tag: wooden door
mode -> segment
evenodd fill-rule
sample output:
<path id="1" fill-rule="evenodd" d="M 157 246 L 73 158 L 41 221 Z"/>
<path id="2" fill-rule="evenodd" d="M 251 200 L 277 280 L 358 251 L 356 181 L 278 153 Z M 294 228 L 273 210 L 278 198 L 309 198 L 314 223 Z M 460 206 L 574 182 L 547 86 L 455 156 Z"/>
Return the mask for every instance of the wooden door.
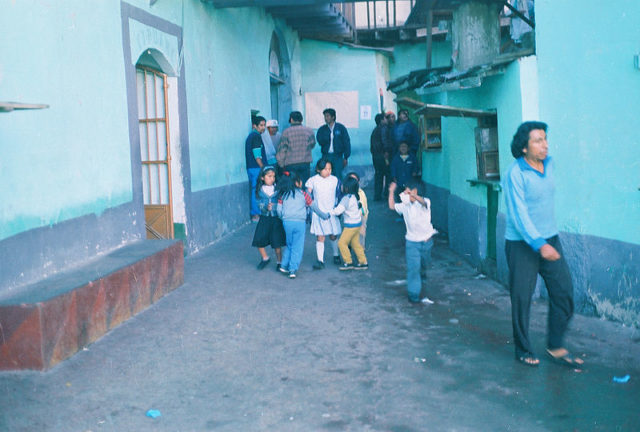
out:
<path id="1" fill-rule="evenodd" d="M 147 238 L 153 239 L 168 238 L 174 238 L 172 212 L 171 175 L 171 165 L 168 116 L 167 109 L 167 76 L 160 72 L 141 66 L 137 66 L 137 84 L 140 142 L 144 207 Z"/>

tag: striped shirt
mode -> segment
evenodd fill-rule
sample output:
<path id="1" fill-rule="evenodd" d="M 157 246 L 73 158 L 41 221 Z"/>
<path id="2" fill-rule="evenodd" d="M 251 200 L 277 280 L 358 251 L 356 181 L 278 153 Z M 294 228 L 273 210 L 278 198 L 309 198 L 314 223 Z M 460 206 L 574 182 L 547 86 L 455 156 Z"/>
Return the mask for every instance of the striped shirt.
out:
<path id="1" fill-rule="evenodd" d="M 298 124 L 299 125 L 293 125 L 283 131 L 280 143 L 276 157 L 279 165 L 283 167 L 296 164 L 305 163 L 311 163 L 312 159 L 311 151 L 316 143 L 315 137 L 312 129 Z"/>

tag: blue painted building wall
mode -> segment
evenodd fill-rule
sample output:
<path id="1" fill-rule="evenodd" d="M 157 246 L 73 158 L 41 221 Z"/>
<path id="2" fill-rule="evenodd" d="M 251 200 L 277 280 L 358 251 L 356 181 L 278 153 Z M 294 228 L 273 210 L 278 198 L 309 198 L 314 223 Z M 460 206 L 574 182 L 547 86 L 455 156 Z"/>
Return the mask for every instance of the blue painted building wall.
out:
<path id="1" fill-rule="evenodd" d="M 510 64 L 504 74 L 485 78 L 480 88 L 423 95 L 423 101 L 477 109 L 497 109 L 501 172 L 505 171 L 513 159 L 510 153 L 510 140 L 521 121 L 539 119 L 549 123 L 550 155 L 555 158 L 558 168 L 556 183 L 556 217 L 574 282 L 577 308 L 583 313 L 594 313 L 629 324 L 640 325 L 640 230 L 637 225 L 640 218 L 640 166 L 634 150 L 639 147 L 634 118 L 639 108 L 640 70 L 634 68 L 633 57 L 638 51 L 635 42 L 640 36 L 640 3 L 621 1 L 606 8 L 590 2 L 579 7 L 549 0 L 537 0 L 536 5 L 536 56 L 521 59 Z M 473 129 L 476 121 L 456 118 L 443 118 L 443 150 L 424 153 L 423 166 L 424 177 L 436 199 L 434 204 L 447 208 L 446 228 L 453 248 L 479 267 L 486 256 L 486 193 L 483 186 L 471 187 L 466 181 L 476 175 Z M 504 258 L 504 203 L 501 195 L 497 232 L 497 277 L 506 283 L 507 270 Z"/>
<path id="2" fill-rule="evenodd" d="M 352 91 L 358 92 L 358 106 L 367 105 L 372 107 L 372 114 L 370 120 L 360 119 L 358 128 L 349 128 L 352 147 L 352 154 L 348 162 L 351 167 L 362 167 L 371 165 L 371 155 L 369 150 L 371 133 L 375 126 L 374 116 L 380 110 L 379 91 L 382 82 L 378 78 L 388 72 L 388 60 L 375 50 L 350 47 L 333 43 L 310 40 L 303 40 L 301 44 L 302 82 L 302 92 L 329 92 Z M 313 152 L 314 161 L 321 157 L 320 149 L 317 145 Z M 340 122 L 340 107 L 334 107 L 337 112 L 337 122 Z"/>
<path id="3" fill-rule="evenodd" d="M 0 39 L 0 100 L 50 104 L 48 109 L 0 114 L 1 193 L 0 222 L 0 292 L 44 277 L 145 236 L 135 82 L 135 63 L 147 49 L 159 53 L 168 74 L 175 77 L 177 99 L 173 113 L 179 118 L 179 146 L 186 221 L 187 251 L 191 253 L 247 222 L 248 216 L 248 192 L 244 156 L 244 140 L 250 129 L 251 109 L 270 118 L 269 47 L 274 30 L 281 37 L 281 44 L 287 48 L 291 86 L 301 86 L 300 42 L 296 33 L 260 8 L 217 9 L 199 0 L 154 3 L 140 0 L 92 3 L 73 0 L 54 6 L 44 3 L 1 1 L 0 25 L 7 34 Z M 300 109 L 300 96 L 292 93 L 292 108 Z"/>
<path id="4" fill-rule="evenodd" d="M 426 42 L 412 43 L 407 43 L 397 44 L 393 49 L 393 58 L 390 64 L 390 71 L 391 81 L 411 71 L 426 68 Z M 432 67 L 440 67 L 449 66 L 451 61 L 451 41 L 434 41 L 432 44 Z"/>
<path id="5" fill-rule="evenodd" d="M 604 7 L 596 2 L 588 2 L 575 9 L 564 2 L 537 0 L 536 5 L 536 19 L 540 24 L 536 37 L 538 53 L 540 101 L 540 118 L 548 122 L 551 150 L 559 165 L 556 210 L 560 229 L 566 233 L 566 242 L 572 252 L 572 271 L 577 287 L 584 292 L 585 301 L 601 314 L 624 322 L 640 325 L 640 258 L 640 158 L 636 155 L 639 142 L 636 120 L 640 107 L 640 70 L 634 66 L 634 57 L 639 51 L 637 42 L 640 38 L 640 3 L 630 0 L 618 0 Z"/>

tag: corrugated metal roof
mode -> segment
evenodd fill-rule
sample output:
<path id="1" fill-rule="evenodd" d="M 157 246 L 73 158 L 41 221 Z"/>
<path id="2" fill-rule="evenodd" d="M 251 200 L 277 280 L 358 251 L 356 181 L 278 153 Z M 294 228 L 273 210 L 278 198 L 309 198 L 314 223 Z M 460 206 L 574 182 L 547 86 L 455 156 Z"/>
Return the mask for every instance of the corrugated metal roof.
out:
<path id="1" fill-rule="evenodd" d="M 527 49 L 521 51 L 500 55 L 490 62 L 459 71 L 450 66 L 437 68 L 416 70 L 409 73 L 390 82 L 387 89 L 396 93 L 409 90 L 415 90 L 419 94 L 424 94 L 450 90 L 477 87 L 481 85 L 482 79 L 488 76 L 502 73 L 507 65 L 518 58 L 534 54 L 534 49 Z"/>

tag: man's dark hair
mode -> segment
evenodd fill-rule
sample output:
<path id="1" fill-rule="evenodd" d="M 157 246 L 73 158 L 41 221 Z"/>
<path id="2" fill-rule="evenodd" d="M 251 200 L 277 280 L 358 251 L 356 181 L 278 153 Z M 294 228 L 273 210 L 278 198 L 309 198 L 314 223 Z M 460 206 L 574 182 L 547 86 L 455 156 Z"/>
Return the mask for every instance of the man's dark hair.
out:
<path id="1" fill-rule="evenodd" d="M 421 180 L 417 178 L 414 178 L 409 180 L 405 183 L 405 187 L 411 189 L 416 189 L 419 196 L 425 197 L 424 196 L 426 188 L 425 183 Z"/>
<path id="2" fill-rule="evenodd" d="M 291 122 L 302 123 L 303 119 L 303 116 L 301 112 L 297 111 L 293 111 L 290 113 L 289 120 Z"/>
<path id="3" fill-rule="evenodd" d="M 384 118 L 385 118 L 385 115 L 381 113 L 380 113 L 376 115 L 375 118 L 376 125 L 379 126 Z"/>
<path id="4" fill-rule="evenodd" d="M 328 108 L 323 111 L 323 115 L 328 114 L 330 114 L 335 120 L 336 116 L 336 112 L 335 109 L 331 108 Z"/>
<path id="5" fill-rule="evenodd" d="M 262 121 L 266 122 L 266 120 L 264 117 L 260 116 L 252 116 L 252 125 L 258 126 Z"/>
<path id="6" fill-rule="evenodd" d="M 511 145 L 511 152 L 514 158 L 518 158 L 524 155 L 523 149 L 527 148 L 528 145 L 529 135 L 532 130 L 542 130 L 547 132 L 548 126 L 546 123 L 537 121 L 529 121 L 521 124 L 514 135 Z"/>

